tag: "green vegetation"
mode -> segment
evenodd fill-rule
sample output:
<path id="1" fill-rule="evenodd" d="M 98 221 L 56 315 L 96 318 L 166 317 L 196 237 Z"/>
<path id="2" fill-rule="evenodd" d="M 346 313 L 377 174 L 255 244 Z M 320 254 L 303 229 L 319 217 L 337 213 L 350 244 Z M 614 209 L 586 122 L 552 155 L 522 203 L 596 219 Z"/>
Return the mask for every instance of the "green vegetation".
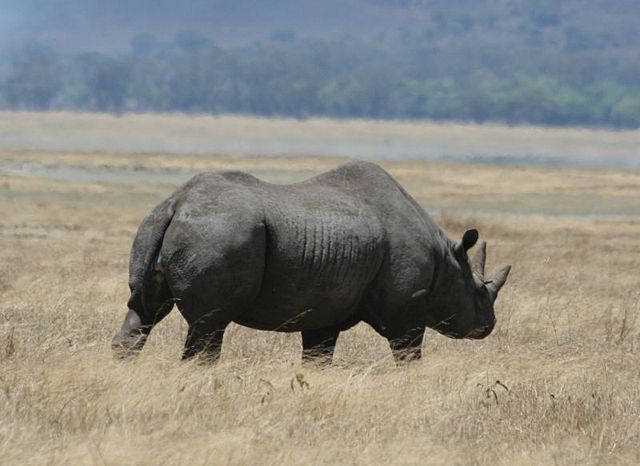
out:
<path id="1" fill-rule="evenodd" d="M 372 34 L 338 38 L 305 38 L 293 29 L 275 29 L 261 42 L 223 47 L 215 45 L 208 37 L 192 30 L 176 34 L 173 41 L 163 41 L 149 33 L 134 35 L 128 53 L 65 53 L 41 46 L 29 46 L 0 58 L 0 107 L 11 109 L 72 109 L 121 113 L 125 111 L 207 113 L 233 113 L 303 117 L 318 116 L 381 118 L 422 118 L 465 121 L 627 127 L 640 127 L 640 62 L 637 57 L 640 35 L 636 30 L 622 26 L 608 30 L 596 26 L 600 16 L 604 25 L 618 25 L 592 5 L 580 9 L 575 2 L 542 0 L 530 2 L 478 2 L 478 9 L 442 7 L 436 1 L 420 10 L 420 23 Z M 412 8 L 411 2 L 375 1 L 371 5 L 397 9 Z M 628 6 L 630 16 L 638 9 Z"/>

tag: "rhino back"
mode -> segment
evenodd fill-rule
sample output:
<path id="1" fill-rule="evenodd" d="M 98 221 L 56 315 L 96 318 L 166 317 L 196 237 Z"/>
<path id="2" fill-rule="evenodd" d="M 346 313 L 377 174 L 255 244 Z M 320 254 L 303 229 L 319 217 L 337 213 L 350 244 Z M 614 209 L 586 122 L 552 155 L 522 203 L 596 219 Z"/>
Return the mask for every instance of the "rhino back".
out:
<path id="1" fill-rule="evenodd" d="M 384 307 L 391 307 L 404 300 L 419 288 L 426 288 L 432 277 L 434 269 L 434 248 L 439 230 L 428 215 L 400 186 L 394 179 L 378 166 L 367 162 L 352 162 L 298 184 L 287 186 L 264 185 L 260 189 L 264 200 L 267 250 L 261 291 L 253 309 L 241 323 L 267 329 L 278 323 L 291 330 L 337 325 L 359 313 L 394 313 L 388 310 L 367 309 L 370 294 Z"/>

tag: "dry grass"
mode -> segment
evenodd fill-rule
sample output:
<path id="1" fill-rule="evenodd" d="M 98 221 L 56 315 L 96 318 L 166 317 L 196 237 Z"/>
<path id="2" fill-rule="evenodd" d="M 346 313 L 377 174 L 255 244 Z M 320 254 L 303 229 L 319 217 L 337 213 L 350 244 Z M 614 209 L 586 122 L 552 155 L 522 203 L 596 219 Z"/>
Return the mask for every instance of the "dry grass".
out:
<path id="1" fill-rule="evenodd" d="M 186 327 L 176 311 L 158 326 L 139 359 L 123 363 L 112 359 L 108 342 L 124 315 L 127 296 L 127 260 L 133 233 L 145 212 L 172 189 L 170 184 L 142 182 L 148 166 L 199 170 L 226 167 L 247 169 L 271 179 L 299 179 L 334 164 L 337 160 L 306 158 L 257 158 L 0 152 L 0 163 L 110 167 L 135 166 L 141 182 L 68 181 L 37 177 L 0 176 L 0 456 L 2 464 L 501 464 L 638 464 L 640 460 L 640 270 L 637 265 L 640 254 L 640 173 L 631 173 L 398 162 L 385 164 L 436 216 L 449 232 L 457 236 L 466 226 L 476 225 L 489 243 L 489 269 L 511 262 L 515 268 L 497 304 L 498 326 L 494 334 L 484 341 L 452 341 L 430 331 L 424 345 L 425 359 L 407 367 L 395 368 L 385 341 L 363 325 L 341 336 L 334 366 L 325 369 L 301 367 L 299 336 L 255 331 L 233 326 L 225 337 L 222 362 L 212 368 L 178 361 Z"/>

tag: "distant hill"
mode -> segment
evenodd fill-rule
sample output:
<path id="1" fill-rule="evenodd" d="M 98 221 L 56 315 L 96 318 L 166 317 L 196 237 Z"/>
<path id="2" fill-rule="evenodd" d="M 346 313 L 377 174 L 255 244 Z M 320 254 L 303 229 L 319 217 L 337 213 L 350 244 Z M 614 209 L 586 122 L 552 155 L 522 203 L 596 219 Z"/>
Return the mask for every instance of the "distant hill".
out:
<path id="1" fill-rule="evenodd" d="M 290 31 L 298 38 L 337 38 L 350 35 L 362 38 L 384 37 L 394 39 L 417 35 L 427 37 L 436 44 L 455 44 L 470 41 L 492 44 L 536 42 L 552 48 L 566 46 L 574 48 L 626 49 L 637 51 L 640 43 L 640 3 L 636 0 L 333 0 L 181 0 L 0 0 L 1 48 L 15 47 L 28 42 L 42 42 L 67 51 L 86 51 L 121 52 L 128 49 L 132 37 L 141 32 L 150 33 L 162 40 L 171 40 L 177 32 L 187 30 L 198 32 L 220 45 L 242 45 L 269 38 L 275 32 Z"/>
<path id="2" fill-rule="evenodd" d="M 191 0 L 21 0 L 0 0 L 0 109 L 72 109 L 119 112 L 136 111 L 275 115 L 386 118 L 423 118 L 439 120 L 628 127 L 640 127 L 640 1 L 634 0 Z"/>

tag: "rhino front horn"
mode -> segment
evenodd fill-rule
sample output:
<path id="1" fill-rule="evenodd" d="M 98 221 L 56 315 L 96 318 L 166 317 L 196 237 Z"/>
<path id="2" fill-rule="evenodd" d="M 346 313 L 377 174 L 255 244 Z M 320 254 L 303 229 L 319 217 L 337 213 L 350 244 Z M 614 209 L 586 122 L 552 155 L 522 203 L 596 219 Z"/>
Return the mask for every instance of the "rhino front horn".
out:
<path id="1" fill-rule="evenodd" d="M 511 269 L 511 265 L 508 265 L 499 271 L 491 282 L 487 284 L 487 288 L 490 296 L 493 302 L 497 297 L 498 293 L 506 281 Z"/>

